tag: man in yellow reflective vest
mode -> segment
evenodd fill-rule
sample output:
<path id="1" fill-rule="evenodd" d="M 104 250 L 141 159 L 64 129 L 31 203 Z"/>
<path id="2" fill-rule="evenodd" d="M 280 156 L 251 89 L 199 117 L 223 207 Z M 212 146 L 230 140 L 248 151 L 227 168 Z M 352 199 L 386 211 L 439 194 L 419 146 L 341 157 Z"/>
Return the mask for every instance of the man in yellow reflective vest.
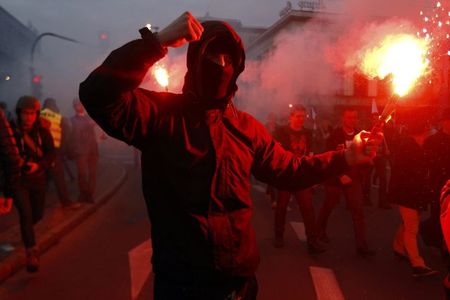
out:
<path id="1" fill-rule="evenodd" d="M 44 127 L 48 128 L 53 138 L 55 148 L 57 153 L 54 167 L 50 169 L 50 174 L 55 184 L 60 202 L 62 207 L 68 209 L 80 207 L 80 203 L 75 203 L 71 201 L 68 192 L 65 179 L 63 157 L 64 153 L 63 149 L 68 131 L 69 127 L 65 126 L 65 121 L 58 108 L 55 99 L 48 98 L 44 101 L 43 108 L 39 116 Z"/>

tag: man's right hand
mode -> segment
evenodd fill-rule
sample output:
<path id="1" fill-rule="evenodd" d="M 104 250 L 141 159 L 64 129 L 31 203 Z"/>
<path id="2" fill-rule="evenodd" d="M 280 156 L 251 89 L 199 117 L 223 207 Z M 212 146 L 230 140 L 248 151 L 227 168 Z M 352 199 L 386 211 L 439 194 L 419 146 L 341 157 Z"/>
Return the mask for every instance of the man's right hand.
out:
<path id="1" fill-rule="evenodd" d="M 185 44 L 190 42 L 199 40 L 204 30 L 204 29 L 200 22 L 189 12 L 185 12 L 175 20 L 169 25 L 158 33 L 158 38 L 160 42 L 163 47 L 179 47 Z"/>

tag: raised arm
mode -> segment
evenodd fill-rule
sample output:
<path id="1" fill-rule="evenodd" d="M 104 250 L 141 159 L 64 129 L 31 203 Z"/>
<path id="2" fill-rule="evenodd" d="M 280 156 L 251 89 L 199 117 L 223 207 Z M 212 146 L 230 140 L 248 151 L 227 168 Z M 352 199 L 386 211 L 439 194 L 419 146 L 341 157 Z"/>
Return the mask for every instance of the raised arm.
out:
<path id="1" fill-rule="evenodd" d="M 138 88 L 149 68 L 167 54 L 167 47 L 178 47 L 185 43 L 199 39 L 202 32 L 201 24 L 189 13 L 184 13 L 158 35 L 148 34 L 145 38 L 133 41 L 113 51 L 101 65 L 91 73 L 85 81 L 80 84 L 79 95 L 81 101 L 89 114 L 100 126 L 105 132 L 112 136 L 138 147 L 142 144 L 145 136 L 150 133 L 158 117 L 158 99 L 162 98 L 161 93 L 151 92 Z"/>

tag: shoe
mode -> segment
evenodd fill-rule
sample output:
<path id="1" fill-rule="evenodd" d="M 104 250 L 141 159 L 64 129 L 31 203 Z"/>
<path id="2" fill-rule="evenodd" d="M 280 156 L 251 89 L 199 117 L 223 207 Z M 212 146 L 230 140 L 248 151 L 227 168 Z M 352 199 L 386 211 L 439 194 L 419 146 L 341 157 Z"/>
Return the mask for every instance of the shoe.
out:
<path id="1" fill-rule="evenodd" d="M 405 254 L 394 250 L 393 253 L 396 260 L 400 261 L 404 261 L 409 262 L 409 257 Z"/>
<path id="2" fill-rule="evenodd" d="M 309 254 L 311 255 L 320 254 L 326 251 L 326 248 L 322 245 L 316 240 L 315 241 L 309 242 L 307 244 L 307 249 Z"/>
<path id="3" fill-rule="evenodd" d="M 412 272 L 412 276 L 415 277 L 422 277 L 435 275 L 439 273 L 439 272 L 430 268 L 426 266 L 422 266 L 420 267 L 413 267 Z"/>
<path id="4" fill-rule="evenodd" d="M 376 251 L 372 250 L 367 247 L 361 247 L 357 249 L 357 255 L 361 257 L 366 258 L 372 257 L 376 255 Z"/>
<path id="5" fill-rule="evenodd" d="M 276 248 L 280 248 L 284 247 L 284 242 L 283 238 L 275 238 L 273 242 L 273 246 Z"/>
<path id="6" fill-rule="evenodd" d="M 26 252 L 27 252 L 26 263 L 26 268 L 27 272 L 32 273 L 39 271 L 39 264 L 40 266 L 39 260 L 39 256 L 38 251 L 36 247 L 32 247 L 34 248 L 28 248 Z"/>

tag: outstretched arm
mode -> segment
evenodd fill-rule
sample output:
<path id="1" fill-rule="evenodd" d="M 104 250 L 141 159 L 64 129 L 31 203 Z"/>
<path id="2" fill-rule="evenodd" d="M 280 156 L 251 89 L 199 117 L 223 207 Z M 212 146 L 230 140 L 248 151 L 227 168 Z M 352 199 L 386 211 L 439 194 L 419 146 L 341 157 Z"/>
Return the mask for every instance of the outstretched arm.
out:
<path id="1" fill-rule="evenodd" d="M 284 190 L 295 191 L 309 187 L 322 182 L 327 179 L 341 174 L 351 166 L 358 164 L 368 163 L 374 156 L 379 139 L 372 139 L 367 142 L 363 142 L 370 134 L 363 132 L 355 136 L 352 146 L 345 150 L 339 151 L 332 151 L 310 157 L 299 157 L 286 150 L 269 135 L 262 125 L 258 124 L 255 136 L 257 136 L 255 158 L 253 166 L 253 174 L 259 180 L 270 184 L 279 189 Z"/>

